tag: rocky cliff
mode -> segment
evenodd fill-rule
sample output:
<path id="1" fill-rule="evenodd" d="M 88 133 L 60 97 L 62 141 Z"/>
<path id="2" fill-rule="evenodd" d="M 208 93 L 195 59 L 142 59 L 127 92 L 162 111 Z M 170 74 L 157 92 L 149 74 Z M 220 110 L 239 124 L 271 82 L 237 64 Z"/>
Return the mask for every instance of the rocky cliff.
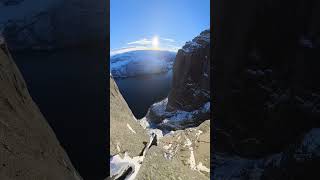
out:
<path id="1" fill-rule="evenodd" d="M 206 103 L 210 101 L 210 30 L 204 30 L 200 35 L 196 37 L 191 41 L 187 42 L 177 53 L 175 62 L 173 68 L 173 74 L 172 87 L 168 97 L 168 103 L 166 109 L 169 111 L 180 109 L 178 110 L 190 111 L 198 109 Z"/>
<path id="2" fill-rule="evenodd" d="M 110 150 L 111 156 L 118 155 L 116 154 L 127 152 L 131 157 L 135 156 L 139 156 L 146 144 L 150 140 L 145 130 L 140 126 L 138 122 L 135 118 L 121 94 L 113 78 L 110 76 L 110 136 Z"/>
<path id="3" fill-rule="evenodd" d="M 93 1 L 73 0 L 69 1 L 61 0 L 56 1 L 52 0 L 38 1 L 34 0 L 22 1 L 4 1 L 0 6 L 1 15 L 0 20 L 0 31 L 2 31 L 7 40 L 9 48 L 13 50 L 34 49 L 47 49 L 81 46 L 97 46 L 106 40 L 107 30 L 107 5 L 106 1 Z"/>
<path id="4" fill-rule="evenodd" d="M 251 1 L 246 3 L 234 2 L 231 7 L 228 1 L 215 4 L 215 42 L 213 57 L 214 77 L 215 125 L 214 129 L 215 137 L 214 144 L 216 155 L 215 174 L 217 179 L 296 179 L 307 178 L 316 174 L 315 168 L 320 164 L 318 155 L 319 148 L 317 131 L 319 126 L 319 61 L 319 25 L 317 21 L 320 4 L 315 1 L 297 1 L 289 3 L 282 1 L 266 2 L 261 4 Z M 232 171 L 236 174 L 226 173 Z"/>
<path id="5" fill-rule="evenodd" d="M 33 101 L 28 92 L 27 87 L 17 67 L 13 61 L 5 43 L 4 38 L 0 38 L 0 163 L 0 179 L 13 179 L 17 180 L 34 179 L 48 179 L 52 180 L 61 179 L 69 180 L 71 179 L 78 180 L 82 179 L 74 168 L 65 152 L 59 143 L 54 133 L 41 113 L 37 106 Z"/>
<path id="6" fill-rule="evenodd" d="M 169 178 L 192 179 L 196 178 L 203 179 L 208 179 L 210 171 L 210 120 L 203 122 L 200 126 L 172 132 L 164 136 L 155 129 L 145 129 L 145 127 L 141 126 L 139 120 L 136 120 L 121 94 L 117 86 L 112 77 L 110 77 L 110 153 L 110 179 L 121 179 L 125 178 L 132 179 L 162 179 Z"/>
<path id="7" fill-rule="evenodd" d="M 183 130 L 179 130 L 166 135 L 158 139 L 157 146 L 151 146 L 147 153 L 145 158 L 141 166 L 136 179 L 152 179 L 156 180 L 169 179 L 200 179 L 202 180 L 209 179 L 210 175 L 210 120 L 207 120 L 197 127 L 189 128 Z"/>
<path id="8" fill-rule="evenodd" d="M 172 106 L 176 110 L 167 111 L 168 98 L 151 106 L 147 117 L 140 120 L 136 120 L 121 95 L 112 77 L 110 77 L 110 101 L 111 149 L 110 156 L 111 175 L 111 179 L 179 179 L 209 179 L 210 173 L 210 122 L 209 118 L 210 110 L 210 104 L 209 97 L 198 101 L 200 105 L 187 110 L 182 107 Z M 198 92 L 198 94 L 194 94 L 193 100 L 196 101 L 196 97 L 202 98 L 204 91 L 206 96 L 210 95 L 209 86 L 209 78 L 203 74 L 208 73 L 210 67 L 206 67 L 209 63 L 209 57 L 207 48 L 209 48 L 209 31 L 205 31 L 192 42 L 187 43 L 184 50 L 189 52 L 181 52 L 179 63 L 173 70 L 176 77 L 181 77 L 175 80 L 181 81 L 176 87 L 185 86 L 185 83 L 193 83 L 194 87 L 193 92 Z M 181 100 L 182 96 L 178 93 L 184 93 L 184 91 L 174 91 L 172 97 Z M 193 66 L 197 68 L 196 72 L 189 74 L 192 68 L 189 61 L 192 61 Z M 182 61 L 187 61 L 187 69 L 182 71 L 184 64 Z M 192 57 L 193 49 L 198 56 Z M 201 77 L 197 78 L 200 74 L 205 77 Z M 193 44 L 189 48 L 189 43 Z M 186 105 L 191 101 L 186 101 Z M 185 60 L 182 58 L 188 56 Z M 192 81 L 186 81 L 191 78 Z M 205 53 L 201 49 L 205 49 Z M 204 79 L 200 81 L 197 80 Z"/>
<path id="9" fill-rule="evenodd" d="M 210 119 L 210 30 L 205 30 L 192 40 L 188 42 L 178 51 L 173 67 L 173 74 L 172 87 L 167 98 L 160 102 L 154 104 L 150 107 L 145 120 L 149 122 L 151 125 L 166 131 L 181 129 L 197 126 L 205 120 Z"/>

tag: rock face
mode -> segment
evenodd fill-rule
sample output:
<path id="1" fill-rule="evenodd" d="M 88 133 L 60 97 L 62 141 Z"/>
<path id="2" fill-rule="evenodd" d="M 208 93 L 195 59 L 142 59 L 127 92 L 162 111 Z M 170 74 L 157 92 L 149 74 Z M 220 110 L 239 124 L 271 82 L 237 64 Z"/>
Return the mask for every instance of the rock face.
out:
<path id="1" fill-rule="evenodd" d="M 0 179 L 48 179 L 52 180 L 59 179 L 63 179 L 67 180 L 71 179 L 78 180 L 82 179 L 74 168 L 65 152 L 59 143 L 54 133 L 36 105 L 33 101 L 28 92 L 27 87 L 6 46 L 0 38 L 0 160 L 1 164 L 0 173 Z"/>
<path id="2" fill-rule="evenodd" d="M 199 126 L 195 128 L 190 128 L 183 130 L 176 131 L 170 134 L 165 135 L 164 137 L 159 140 L 157 146 L 152 146 L 147 153 L 145 158 L 143 162 L 138 175 L 136 179 L 155 179 L 159 180 L 164 179 L 209 179 L 210 173 L 210 120 L 207 120 Z"/>
<path id="3" fill-rule="evenodd" d="M 173 74 L 172 87 L 168 96 L 168 98 L 160 102 L 154 104 L 150 107 L 145 120 L 150 122 L 151 126 L 154 126 L 165 131 L 183 129 L 200 125 L 205 120 L 210 118 L 210 30 L 205 30 L 198 36 L 191 41 L 186 43 L 177 53 L 173 68 Z"/>
<path id="4" fill-rule="evenodd" d="M 110 75 L 110 154 L 112 156 L 126 152 L 132 157 L 137 156 L 141 153 L 146 145 L 149 141 L 149 137 L 145 130 L 143 129 L 135 118 L 121 94 L 115 82 Z"/>
<path id="5" fill-rule="evenodd" d="M 172 90 L 169 97 L 151 106 L 146 117 L 140 120 L 136 120 L 121 95 L 114 81 L 111 76 L 110 82 L 111 128 L 111 157 L 110 161 L 111 171 L 111 179 L 123 178 L 136 179 L 209 179 L 210 169 L 210 119 L 210 102 L 209 98 L 210 94 L 209 85 L 209 31 L 204 31 L 199 37 L 195 38 L 192 42 L 188 42 L 184 48 L 178 52 L 178 65 L 175 61 L 173 72 L 177 82 L 173 82 L 176 88 L 182 88 L 183 90 L 176 89 Z M 170 98 L 182 100 L 182 92 L 188 98 L 192 98 L 191 102 L 186 100 L 184 106 L 179 106 L 173 103 L 170 107 L 170 111 L 167 110 L 169 105 Z M 197 101 L 198 105 L 188 107 L 188 103 L 192 103 Z M 186 91 L 191 88 L 186 84 L 191 84 L 192 87 L 191 91 Z M 195 71 L 191 70 L 193 66 L 197 69 Z M 183 69 L 185 65 L 188 69 Z"/>
<path id="6" fill-rule="evenodd" d="M 299 139 L 299 142 L 293 144 L 288 148 L 282 152 L 273 154 L 262 158 L 250 159 L 235 155 L 220 153 L 215 153 L 213 158 L 214 170 L 214 179 L 248 179 L 252 180 L 265 179 L 312 179 L 319 176 L 317 167 L 320 165 L 319 160 L 319 150 L 320 146 L 319 139 L 319 128 L 314 128 L 303 137 Z"/>
<path id="7" fill-rule="evenodd" d="M 319 2 L 295 1 L 289 4 L 284 1 L 268 2 L 262 5 L 258 5 L 253 1 L 246 3 L 237 3 L 230 6 L 225 2 L 215 4 L 215 28 L 215 45 L 213 54 L 214 64 L 214 96 L 215 102 L 214 106 L 215 124 L 215 151 L 224 154 L 219 157 L 235 165 L 240 165 L 246 169 L 258 168 L 252 172 L 262 171 L 261 177 L 252 175 L 251 179 L 290 179 L 294 179 L 316 173 L 310 165 L 319 165 L 319 158 L 313 156 L 307 161 L 300 163 L 292 152 L 298 150 L 297 145 L 306 134 L 312 133 L 315 138 L 308 138 L 309 144 L 315 144 L 320 137 L 311 129 L 319 127 L 319 66 L 319 33 L 319 25 L 315 19 L 319 19 Z M 276 166 L 259 163 L 271 157 L 282 162 Z M 226 163 L 222 164 L 216 163 L 216 170 L 224 168 L 229 171 Z M 228 173 L 221 173 L 219 178 L 226 179 L 232 179 Z M 303 173 L 299 168 L 305 165 L 310 168 Z M 299 156 L 305 157 L 310 155 L 305 150 Z M 235 177 L 246 179 L 246 174 L 239 174 Z"/>
<path id="8" fill-rule="evenodd" d="M 210 120 L 208 120 L 210 116 L 209 63 L 209 31 L 205 31 L 191 42 L 186 43 L 182 50 L 179 50 L 173 71 L 175 79 L 173 83 L 175 88 L 182 88 L 182 90 L 177 89 L 173 89 L 168 98 L 152 105 L 149 109 L 147 116 L 140 120 L 136 120 L 121 95 L 114 81 L 111 76 L 110 82 L 111 128 L 111 157 L 110 161 L 111 171 L 111 179 L 123 178 L 132 179 L 210 179 Z M 180 106 L 174 103 L 176 99 L 180 101 L 184 100 L 182 94 L 184 94 L 186 99 L 191 97 L 191 101 L 186 101 Z"/>
<path id="9" fill-rule="evenodd" d="M 167 72 L 172 69 L 175 57 L 175 53 L 169 51 L 147 50 L 139 50 L 137 51 L 132 51 L 114 55 L 110 59 L 110 70 L 114 78 L 124 77 L 122 78 L 128 77 L 144 75 L 162 73 Z"/>
<path id="10" fill-rule="evenodd" d="M 0 7 L 0 11 L 2 12 L 0 20 L 0 31 L 2 31 L 7 40 L 9 48 L 13 50 L 36 49 L 42 49 L 49 50 L 55 48 L 59 48 L 79 46 L 95 46 L 106 40 L 107 28 L 106 10 L 107 6 L 106 1 L 92 1 L 74 0 L 70 1 L 60 0 L 57 1 L 51 0 L 40 1 L 32 0 L 26 1 L 5 1 Z"/>
<path id="11" fill-rule="evenodd" d="M 210 101 L 210 30 L 204 31 L 198 36 L 191 41 L 187 42 L 178 52 L 176 58 L 173 69 L 173 75 L 172 88 L 168 97 L 168 101 L 167 108 L 168 111 L 179 109 L 179 110 L 190 111 L 198 109 L 206 103 Z"/>

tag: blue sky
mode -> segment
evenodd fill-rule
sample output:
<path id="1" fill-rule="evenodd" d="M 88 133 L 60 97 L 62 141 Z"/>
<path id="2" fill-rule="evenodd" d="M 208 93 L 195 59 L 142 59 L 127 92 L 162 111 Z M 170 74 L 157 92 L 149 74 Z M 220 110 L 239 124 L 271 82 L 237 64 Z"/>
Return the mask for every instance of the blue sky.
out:
<path id="1" fill-rule="evenodd" d="M 170 50 L 175 51 L 183 46 L 186 41 L 190 41 L 201 32 L 210 27 L 210 0 L 110 0 L 110 45 L 111 55 L 116 53 L 139 49 L 153 49 Z"/>

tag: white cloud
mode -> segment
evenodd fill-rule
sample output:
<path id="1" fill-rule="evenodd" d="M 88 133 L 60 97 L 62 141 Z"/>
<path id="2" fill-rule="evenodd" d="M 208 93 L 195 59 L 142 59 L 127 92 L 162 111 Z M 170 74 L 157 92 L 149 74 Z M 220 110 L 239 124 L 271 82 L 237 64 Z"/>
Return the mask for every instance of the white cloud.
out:
<path id="1" fill-rule="evenodd" d="M 152 40 L 149 40 L 145 38 L 144 39 L 140 39 L 140 40 L 127 43 L 129 45 L 133 44 L 146 45 L 152 44 Z"/>
<path id="2" fill-rule="evenodd" d="M 174 39 L 166 38 L 161 38 L 162 40 L 171 42 L 175 42 L 175 40 Z"/>
<path id="3" fill-rule="evenodd" d="M 160 39 L 159 48 L 155 49 L 156 48 L 152 47 L 152 39 L 144 38 L 139 40 L 127 43 L 129 45 L 133 45 L 131 46 L 126 46 L 118 49 L 114 49 L 110 51 L 110 56 L 131 51 L 140 50 L 163 50 L 177 52 L 181 47 L 182 46 L 177 46 L 175 41 L 174 39 L 166 38 L 158 38 Z M 161 41 L 162 39 L 162 43 Z"/>
<path id="4" fill-rule="evenodd" d="M 176 52 L 183 47 L 179 46 L 171 45 L 167 45 L 167 47 L 168 51 L 172 51 Z"/>
<path id="5" fill-rule="evenodd" d="M 150 49 L 144 46 L 130 46 L 128 47 L 124 47 L 117 49 L 111 50 L 110 52 L 110 56 L 111 56 L 122 53 L 131 51 L 140 50 L 145 50 Z"/>

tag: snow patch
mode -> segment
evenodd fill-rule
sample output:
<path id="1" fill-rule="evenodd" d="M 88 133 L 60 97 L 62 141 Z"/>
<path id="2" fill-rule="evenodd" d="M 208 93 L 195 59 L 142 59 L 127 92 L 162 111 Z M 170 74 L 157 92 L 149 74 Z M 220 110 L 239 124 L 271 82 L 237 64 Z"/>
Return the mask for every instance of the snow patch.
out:
<path id="1" fill-rule="evenodd" d="M 166 145 L 162 147 L 165 149 L 164 155 L 165 159 L 170 160 L 174 157 L 177 152 L 179 148 L 179 144 L 177 144 L 173 145 L 171 142 L 170 144 L 166 146 Z"/>
<path id="2" fill-rule="evenodd" d="M 162 127 L 159 129 L 162 129 L 164 134 L 170 133 L 168 131 L 168 130 L 173 129 L 184 129 L 185 126 L 183 124 L 191 122 L 198 116 L 202 114 L 209 113 L 210 111 L 210 102 L 205 103 L 202 107 L 197 110 L 191 111 L 191 112 L 179 110 L 173 111 L 166 111 L 167 104 L 168 102 L 168 98 L 165 99 L 156 103 L 151 106 L 149 111 L 150 111 L 158 117 L 162 119 L 161 122 L 153 125 L 155 127 Z M 143 119 L 151 123 L 152 123 L 152 119 Z"/>
<path id="3" fill-rule="evenodd" d="M 196 37 L 191 41 L 185 42 L 187 43 L 183 46 L 182 50 L 186 53 L 192 52 L 209 44 L 210 44 L 210 31 L 208 30 L 204 31 L 200 34 L 200 35 Z"/>
<path id="4" fill-rule="evenodd" d="M 172 143 L 171 143 L 168 145 L 163 146 L 164 149 L 167 150 L 172 146 Z"/>
<path id="5" fill-rule="evenodd" d="M 196 167 L 196 168 L 198 171 L 202 171 L 210 173 L 210 169 L 203 165 L 202 164 L 200 161 L 199 163 Z"/>
<path id="6" fill-rule="evenodd" d="M 144 156 L 138 156 L 131 158 L 126 152 L 123 159 L 120 155 L 116 155 L 112 157 L 111 156 L 110 167 L 110 175 L 115 177 L 115 179 L 119 178 L 123 173 L 131 167 L 133 169 L 130 175 L 129 173 L 126 179 L 127 180 L 134 180 L 141 166 Z"/>
<path id="7" fill-rule="evenodd" d="M 198 130 L 196 134 L 196 135 L 197 140 L 202 132 L 203 134 L 203 131 L 199 130 Z"/>
<path id="8" fill-rule="evenodd" d="M 150 127 L 150 124 L 144 116 L 143 118 L 139 120 L 140 125 L 145 129 Z"/>
<path id="9" fill-rule="evenodd" d="M 128 123 L 127 122 L 127 126 L 129 130 L 135 134 L 136 134 L 136 133 Z"/>
<path id="10" fill-rule="evenodd" d="M 151 135 L 153 136 L 150 136 L 149 142 L 142 154 L 142 156 L 130 157 L 126 151 L 123 158 L 121 158 L 121 156 L 117 154 L 117 155 L 111 157 L 110 162 L 110 177 L 117 179 L 120 177 L 131 168 L 132 169 L 130 174 L 127 175 L 126 180 L 134 180 L 137 175 L 139 171 L 147 151 L 150 147 L 155 137 L 155 135 Z"/>
<path id="11" fill-rule="evenodd" d="M 196 170 L 196 164 L 193 150 L 192 143 L 190 139 L 186 137 L 186 141 L 184 147 L 187 146 L 188 146 L 188 147 L 190 151 L 190 158 L 188 160 L 189 165 L 192 170 Z"/>
<path id="12" fill-rule="evenodd" d="M 116 147 L 118 152 L 122 151 L 121 150 L 119 144 L 119 142 L 117 142 Z"/>

